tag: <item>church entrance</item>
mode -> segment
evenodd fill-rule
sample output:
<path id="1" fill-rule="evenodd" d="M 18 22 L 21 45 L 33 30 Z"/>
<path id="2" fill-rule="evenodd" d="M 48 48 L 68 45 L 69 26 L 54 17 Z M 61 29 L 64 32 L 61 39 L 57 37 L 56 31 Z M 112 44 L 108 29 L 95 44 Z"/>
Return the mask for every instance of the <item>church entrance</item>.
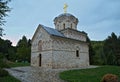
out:
<path id="1" fill-rule="evenodd" d="M 41 66 L 41 54 L 39 54 L 39 66 Z"/>

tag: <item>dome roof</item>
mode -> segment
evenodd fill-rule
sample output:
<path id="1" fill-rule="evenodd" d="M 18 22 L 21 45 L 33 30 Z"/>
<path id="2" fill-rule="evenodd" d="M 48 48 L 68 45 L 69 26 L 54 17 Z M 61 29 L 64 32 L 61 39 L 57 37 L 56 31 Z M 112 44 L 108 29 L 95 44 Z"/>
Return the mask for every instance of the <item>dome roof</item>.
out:
<path id="1" fill-rule="evenodd" d="M 69 13 L 64 13 L 62 14 L 61 14 L 57 17 L 61 17 L 64 16 L 68 17 L 72 16 L 72 17 L 76 18 L 76 17 Z"/>
<path id="2" fill-rule="evenodd" d="M 78 23 L 78 19 L 73 15 L 69 13 L 64 13 L 62 14 L 61 14 L 56 17 L 55 16 L 54 22 L 56 22 L 61 19 L 66 18 L 72 18 L 73 21 L 73 18 L 76 22 L 77 23 Z"/>

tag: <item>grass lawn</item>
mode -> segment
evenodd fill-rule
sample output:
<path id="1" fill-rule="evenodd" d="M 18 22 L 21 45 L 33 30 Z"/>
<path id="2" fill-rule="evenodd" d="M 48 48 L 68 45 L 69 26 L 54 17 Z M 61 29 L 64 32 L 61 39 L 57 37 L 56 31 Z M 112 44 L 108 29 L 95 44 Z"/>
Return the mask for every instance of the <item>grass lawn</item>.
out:
<path id="1" fill-rule="evenodd" d="M 120 81 L 120 66 L 100 66 L 102 67 L 94 68 L 86 69 L 72 70 L 61 72 L 59 76 L 60 76 L 60 78 L 66 81 L 71 82 L 100 82 L 102 77 L 106 74 L 114 74 L 118 76 Z"/>
<path id="2" fill-rule="evenodd" d="M 0 77 L 0 82 L 22 82 L 12 76 L 10 75 L 6 75 L 8 76 Z M 10 62 L 8 63 L 7 63 L 9 67 L 17 67 L 26 66 L 30 66 L 30 63 L 24 63 L 16 62 L 18 63 L 14 62 Z"/>
<path id="3" fill-rule="evenodd" d="M 9 67 L 19 67 L 26 66 L 30 66 L 30 63 L 26 63 L 18 62 L 11 62 L 13 63 L 9 63 Z"/>
<path id="4" fill-rule="evenodd" d="M 2 77 L 0 77 L 0 82 L 22 82 L 17 79 L 9 75 L 8 76 Z"/>

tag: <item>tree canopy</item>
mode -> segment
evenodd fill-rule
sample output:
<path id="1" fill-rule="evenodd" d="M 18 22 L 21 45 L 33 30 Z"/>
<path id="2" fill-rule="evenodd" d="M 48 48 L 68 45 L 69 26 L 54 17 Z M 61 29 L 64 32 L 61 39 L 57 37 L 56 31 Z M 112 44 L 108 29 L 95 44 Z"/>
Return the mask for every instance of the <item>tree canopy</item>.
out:
<path id="1" fill-rule="evenodd" d="M 30 62 L 30 58 L 31 48 L 31 40 L 29 39 L 28 41 L 25 35 L 24 37 L 23 35 L 22 39 L 19 40 L 16 47 L 17 49 L 17 50 L 16 54 L 18 59 L 16 60 L 22 61 L 26 61 Z"/>
<path id="2" fill-rule="evenodd" d="M 7 12 L 11 11 L 10 10 L 10 6 L 9 8 L 8 3 L 12 0 L 0 0 L 0 35 L 1 37 L 3 34 L 2 35 L 3 29 L 1 26 L 4 25 L 5 21 L 4 17 L 8 16 L 7 15 Z"/>
<path id="3" fill-rule="evenodd" d="M 22 62 L 20 61 L 25 61 L 30 62 L 30 58 L 31 48 L 31 40 L 26 38 L 26 36 L 23 36 L 22 39 L 19 40 L 16 46 L 12 46 L 12 42 L 9 40 L 2 40 L 4 39 L 0 38 L 0 57 L 2 57 L 2 60 L 4 58 L 10 61 L 14 61 L 15 63 L 16 60 Z"/>
<path id="4" fill-rule="evenodd" d="M 108 65 L 120 65 L 120 36 L 118 36 L 114 33 L 111 33 L 111 35 L 107 37 L 104 41 L 92 41 L 92 45 L 93 51 L 95 54 L 96 55 L 92 56 L 92 60 L 93 60 L 92 64 L 96 64 L 101 65 L 105 64 Z"/>
<path id="5" fill-rule="evenodd" d="M 104 47 L 104 51 L 106 58 L 106 63 L 110 65 L 116 65 L 114 64 L 119 65 L 120 65 L 120 41 L 119 37 L 116 37 L 118 36 L 114 34 L 116 33 L 112 33 L 110 37 L 109 35 L 108 37 L 105 41 L 104 45 L 103 49 Z"/>

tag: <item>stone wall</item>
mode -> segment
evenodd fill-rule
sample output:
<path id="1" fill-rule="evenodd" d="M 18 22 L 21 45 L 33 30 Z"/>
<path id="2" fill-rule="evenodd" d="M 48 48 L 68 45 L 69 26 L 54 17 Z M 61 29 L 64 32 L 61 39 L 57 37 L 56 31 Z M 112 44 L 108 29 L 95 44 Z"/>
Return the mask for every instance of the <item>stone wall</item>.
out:
<path id="1" fill-rule="evenodd" d="M 87 35 L 81 32 L 74 30 L 70 29 L 66 29 L 61 31 L 59 31 L 65 35 L 63 36 L 66 36 L 68 38 L 74 39 L 82 41 L 86 41 L 86 39 Z"/>
<path id="2" fill-rule="evenodd" d="M 49 52 L 52 48 L 52 44 L 50 36 L 44 29 L 39 26 L 36 33 L 35 33 L 34 37 L 32 41 L 31 52 L 31 66 L 39 66 L 39 55 L 41 54 L 42 59 L 41 62 L 41 66 L 47 67 L 46 66 L 45 64 L 49 64 L 45 62 L 46 61 L 43 61 L 47 59 L 45 58 L 50 59 L 46 57 L 49 57 L 49 55 L 45 53 L 49 53 Z M 39 49 L 40 45 L 39 46 L 39 42 L 42 42 L 41 49 Z M 52 54 L 51 52 L 50 54 Z"/>
<path id="3" fill-rule="evenodd" d="M 39 41 L 43 41 L 41 42 L 43 43 L 47 42 L 46 43 L 50 41 L 51 40 L 50 36 L 44 29 L 39 26 L 36 33 L 35 32 L 34 39 L 32 41 L 32 47 L 31 48 L 32 52 L 37 52 L 38 50 Z"/>
<path id="4" fill-rule="evenodd" d="M 66 38 L 54 36 L 50 36 L 43 28 L 39 27 L 36 32 L 33 40 L 32 40 L 31 57 L 31 66 L 40 66 L 40 61 L 41 63 L 41 67 L 52 68 L 73 68 L 87 66 L 89 65 L 89 58 L 88 45 L 83 38 L 84 42 L 80 42 L 82 41 Z M 79 51 L 79 55 L 77 58 L 76 53 L 77 49 Z M 41 61 L 40 58 L 40 54 L 41 56 Z M 75 35 L 75 37 L 79 37 L 77 36 Z"/>
<path id="5" fill-rule="evenodd" d="M 41 62 L 42 66 L 40 67 L 52 68 L 52 58 L 53 60 L 52 55 L 52 51 L 51 50 L 49 51 L 44 51 L 40 54 L 42 54 L 42 61 Z"/>
<path id="6" fill-rule="evenodd" d="M 39 53 L 37 52 L 33 53 L 32 51 L 31 56 L 31 66 L 39 66 Z"/>
<path id="7" fill-rule="evenodd" d="M 82 43 L 78 41 L 74 41 L 67 39 L 59 38 L 55 37 L 57 38 L 54 37 L 53 44 L 53 58 L 52 65 L 53 63 L 53 68 L 73 68 L 87 66 L 89 65 L 89 58 L 88 47 L 87 43 Z M 76 56 L 76 50 L 79 50 L 79 57 Z"/>

